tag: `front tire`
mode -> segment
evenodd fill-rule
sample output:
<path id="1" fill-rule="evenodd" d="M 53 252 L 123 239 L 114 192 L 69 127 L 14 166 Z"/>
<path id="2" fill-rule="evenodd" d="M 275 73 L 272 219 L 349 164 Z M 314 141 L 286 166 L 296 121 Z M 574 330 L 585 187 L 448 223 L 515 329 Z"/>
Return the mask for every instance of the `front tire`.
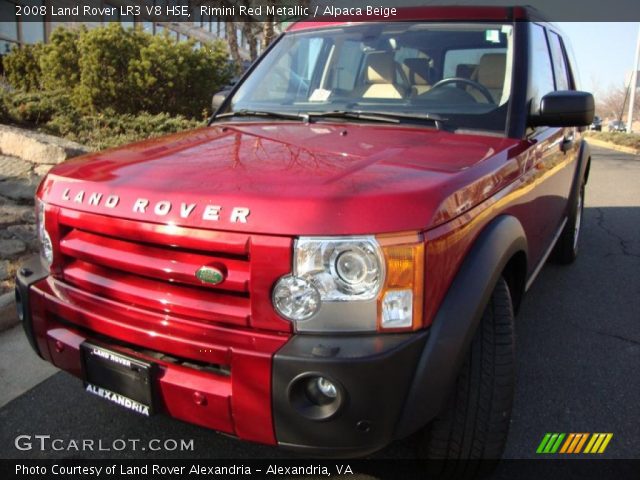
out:
<path id="1" fill-rule="evenodd" d="M 501 277 L 494 290 L 479 325 L 449 401 L 444 411 L 429 425 L 424 430 L 418 446 L 418 456 L 423 459 L 462 460 L 499 459 L 504 451 L 511 415 L 515 381 L 515 362 L 514 315 L 510 292 L 506 281 Z M 462 463 L 458 467 L 464 467 Z"/>
<path id="2" fill-rule="evenodd" d="M 567 265 L 572 263 L 576 260 L 578 253 L 584 206 L 585 190 L 585 185 L 582 181 L 580 188 L 579 193 L 572 206 L 568 220 L 554 248 L 553 259 L 555 263 Z"/>

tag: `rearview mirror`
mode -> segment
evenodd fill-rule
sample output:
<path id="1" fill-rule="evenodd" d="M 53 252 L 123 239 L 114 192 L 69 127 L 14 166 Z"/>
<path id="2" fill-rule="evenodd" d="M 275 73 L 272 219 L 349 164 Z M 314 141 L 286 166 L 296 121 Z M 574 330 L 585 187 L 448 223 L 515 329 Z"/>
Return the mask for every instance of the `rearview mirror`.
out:
<path id="1" fill-rule="evenodd" d="M 229 92 L 228 88 L 227 90 L 224 90 L 220 91 L 213 95 L 212 102 L 212 112 L 216 112 L 223 103 L 225 100 Z"/>
<path id="2" fill-rule="evenodd" d="M 593 121 L 595 108 L 594 105 L 594 99 L 591 93 L 580 91 L 572 91 L 566 90 L 560 91 L 550 92 L 542 98 L 539 113 L 529 117 L 529 126 L 536 126 L 565 127 L 577 127 L 590 125 Z"/>

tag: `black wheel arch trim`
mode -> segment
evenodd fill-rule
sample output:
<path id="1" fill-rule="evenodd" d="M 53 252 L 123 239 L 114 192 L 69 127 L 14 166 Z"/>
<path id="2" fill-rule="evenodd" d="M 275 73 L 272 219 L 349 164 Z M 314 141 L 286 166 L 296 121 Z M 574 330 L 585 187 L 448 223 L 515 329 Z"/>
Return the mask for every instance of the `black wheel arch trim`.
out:
<path id="1" fill-rule="evenodd" d="M 528 253 L 525 231 L 519 221 L 514 216 L 504 215 L 496 218 L 482 230 L 463 262 L 446 295 L 433 321 L 428 339 L 420 357 L 401 417 L 396 427 L 395 438 L 406 437 L 424 426 L 441 412 L 456 379 L 484 311 L 495 286 L 510 259 L 519 252 Z"/>
<path id="2" fill-rule="evenodd" d="M 566 217 L 571 218 L 572 207 L 577 202 L 577 198 L 580 193 L 583 180 L 585 185 L 587 184 L 590 171 L 591 155 L 590 147 L 587 141 L 583 138 L 580 142 L 576 168 L 574 174 L 574 176 L 566 205 Z"/>
<path id="3" fill-rule="evenodd" d="M 588 142 L 583 139 L 581 139 L 578 157 L 578 162 L 572 186 L 571 196 L 570 200 L 574 200 L 575 195 L 578 193 L 581 185 L 579 180 L 584 179 L 585 185 L 588 181 L 590 171 L 591 151 Z"/>

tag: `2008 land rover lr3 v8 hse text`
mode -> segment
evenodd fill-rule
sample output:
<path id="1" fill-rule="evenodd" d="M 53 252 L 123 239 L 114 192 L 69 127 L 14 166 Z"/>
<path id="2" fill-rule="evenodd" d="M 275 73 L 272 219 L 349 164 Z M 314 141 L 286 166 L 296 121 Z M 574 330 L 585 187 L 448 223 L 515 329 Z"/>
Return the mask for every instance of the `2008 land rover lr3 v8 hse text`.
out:
<path id="1" fill-rule="evenodd" d="M 32 346 L 44 359 L 82 379 L 86 390 L 146 415 L 159 412 L 250 441 L 282 446 L 311 455 L 363 455 L 414 433 L 421 458 L 498 458 L 503 450 L 510 420 L 514 383 L 514 318 L 524 294 L 549 256 L 565 264 L 576 259 L 590 152 L 580 133 L 593 119 L 593 96 L 578 90 L 576 69 L 566 37 L 532 9 L 483 7 L 401 8 L 396 21 L 302 22 L 293 25 L 271 45 L 231 90 L 214 98 L 217 110 L 206 127 L 80 157 L 55 167 L 39 185 L 36 204 L 41 255 L 18 271 L 16 294 L 19 313 Z"/>

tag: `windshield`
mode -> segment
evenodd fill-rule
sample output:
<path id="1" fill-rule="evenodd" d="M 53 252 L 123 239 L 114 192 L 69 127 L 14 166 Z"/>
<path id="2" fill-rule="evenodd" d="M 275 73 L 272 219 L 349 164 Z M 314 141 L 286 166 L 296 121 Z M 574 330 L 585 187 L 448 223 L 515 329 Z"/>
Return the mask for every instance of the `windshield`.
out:
<path id="1" fill-rule="evenodd" d="M 402 122 L 411 122 L 411 117 L 430 115 L 442 120 L 452 129 L 471 129 L 505 132 L 510 95 L 513 40 L 513 29 L 511 25 L 491 23 L 457 23 L 394 22 L 349 25 L 316 30 L 287 33 L 264 58 L 237 91 L 230 102 L 230 112 L 272 112 L 301 114 L 335 112 L 370 112 L 400 115 Z M 339 119 L 326 117 L 328 121 L 345 121 L 346 116 Z"/>

